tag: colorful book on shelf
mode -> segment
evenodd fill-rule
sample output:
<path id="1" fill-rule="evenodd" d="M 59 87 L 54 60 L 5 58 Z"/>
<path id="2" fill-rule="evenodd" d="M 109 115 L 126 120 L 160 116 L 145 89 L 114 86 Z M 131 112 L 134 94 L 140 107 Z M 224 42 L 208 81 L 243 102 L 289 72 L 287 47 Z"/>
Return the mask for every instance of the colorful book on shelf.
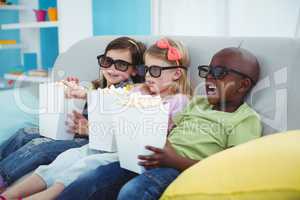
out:
<path id="1" fill-rule="evenodd" d="M 27 72 L 28 77 L 29 76 L 38 77 L 48 77 L 48 72 L 46 70 L 40 69 L 36 69 L 38 70 L 31 70 Z"/>
<path id="2" fill-rule="evenodd" d="M 21 75 L 24 73 L 24 69 L 23 66 L 13 66 L 15 67 L 11 67 L 7 72 L 7 74 L 16 75 Z"/>
<path id="3" fill-rule="evenodd" d="M 12 45 L 17 44 L 17 41 L 15 40 L 0 40 L 0 45 Z"/>

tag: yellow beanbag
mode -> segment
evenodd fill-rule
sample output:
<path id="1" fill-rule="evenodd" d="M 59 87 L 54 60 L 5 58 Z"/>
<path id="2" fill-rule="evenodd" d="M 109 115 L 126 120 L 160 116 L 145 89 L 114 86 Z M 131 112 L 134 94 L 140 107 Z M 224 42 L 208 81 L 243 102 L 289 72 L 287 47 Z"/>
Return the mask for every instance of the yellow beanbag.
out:
<path id="1" fill-rule="evenodd" d="M 291 131 L 286 133 L 276 134 L 264 137 L 224 151 L 214 155 L 200 162 L 187 170 L 182 174 L 170 185 L 161 198 L 161 200 L 300 200 L 300 131 Z"/>

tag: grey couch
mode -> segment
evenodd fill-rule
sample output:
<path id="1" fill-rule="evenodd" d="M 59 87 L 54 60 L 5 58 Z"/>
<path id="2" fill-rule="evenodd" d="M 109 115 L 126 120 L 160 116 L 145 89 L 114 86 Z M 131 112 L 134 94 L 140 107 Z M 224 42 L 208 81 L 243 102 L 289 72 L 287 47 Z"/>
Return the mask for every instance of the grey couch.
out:
<path id="1" fill-rule="evenodd" d="M 300 119 L 299 115 L 300 107 L 297 103 L 300 103 L 300 92 L 298 84 L 300 85 L 300 40 L 289 38 L 232 38 L 210 37 L 189 37 L 177 36 L 172 38 L 183 42 L 189 48 L 191 59 L 191 64 L 189 73 L 192 84 L 197 93 L 203 93 L 203 88 L 201 82 L 202 80 L 198 77 L 197 68 L 198 64 L 208 64 L 214 53 L 223 48 L 228 47 L 241 47 L 249 50 L 257 56 L 261 66 L 261 76 L 259 82 L 248 98 L 248 103 L 261 115 L 264 126 L 264 135 L 287 130 L 300 129 Z M 98 36 L 79 41 L 67 51 L 59 56 L 56 61 L 52 73 L 53 80 L 59 80 L 68 76 L 77 76 L 83 81 L 90 81 L 98 78 L 99 74 L 99 68 L 97 63 L 96 56 L 104 52 L 104 49 L 108 42 L 118 36 Z M 144 42 L 148 45 L 152 44 L 160 37 L 156 36 L 136 36 L 135 38 Z"/>

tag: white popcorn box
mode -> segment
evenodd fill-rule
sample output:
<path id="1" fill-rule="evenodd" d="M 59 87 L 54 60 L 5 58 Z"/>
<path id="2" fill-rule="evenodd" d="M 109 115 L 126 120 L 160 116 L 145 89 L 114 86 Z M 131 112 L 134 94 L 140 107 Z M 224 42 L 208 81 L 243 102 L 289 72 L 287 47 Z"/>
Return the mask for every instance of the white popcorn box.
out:
<path id="1" fill-rule="evenodd" d="M 100 89 L 88 92 L 88 105 L 89 127 L 89 147 L 92 149 L 105 151 L 110 152 L 116 152 L 117 148 L 115 138 L 115 129 L 116 125 L 114 123 L 114 118 L 118 112 L 121 112 L 123 108 L 122 101 L 123 98 L 126 98 L 127 94 L 125 90 L 121 89 L 117 89 L 113 87 L 114 88 L 108 89 Z"/>
<path id="2" fill-rule="evenodd" d="M 65 88 L 64 84 L 56 83 L 43 83 L 45 84 L 40 84 L 39 89 L 39 108 L 40 112 L 39 117 L 39 123 L 40 135 L 57 140 L 70 140 L 74 138 L 74 134 L 67 132 L 67 126 L 64 124 L 67 120 L 67 115 L 72 113 L 74 109 L 75 110 L 81 113 L 83 109 L 85 102 L 84 100 L 74 99 L 66 99 L 64 94 Z"/>
<path id="3" fill-rule="evenodd" d="M 118 149 L 118 153 L 121 167 L 140 174 L 140 173 L 144 172 L 144 168 L 137 164 L 140 160 L 138 158 L 139 155 L 149 155 L 154 153 L 144 148 L 148 145 L 159 148 L 163 148 L 166 142 L 167 137 L 168 121 L 168 116 L 169 104 L 163 104 L 159 98 L 155 97 L 133 94 L 137 96 L 135 96 L 132 101 L 128 102 L 123 112 L 119 113 L 115 119 L 117 124 L 116 139 Z"/>

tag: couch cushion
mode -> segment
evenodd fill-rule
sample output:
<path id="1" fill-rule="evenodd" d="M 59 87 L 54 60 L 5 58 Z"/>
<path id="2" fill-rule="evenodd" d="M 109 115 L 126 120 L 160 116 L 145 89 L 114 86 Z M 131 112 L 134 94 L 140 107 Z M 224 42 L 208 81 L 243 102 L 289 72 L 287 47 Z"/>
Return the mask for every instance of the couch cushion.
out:
<path id="1" fill-rule="evenodd" d="M 167 189 L 160 200 L 215 200 L 213 199 L 224 200 L 232 199 L 239 200 L 293 200 L 300 199 L 300 175 L 299 171 L 300 165 L 300 147 L 299 143 L 300 137 L 300 131 L 293 131 L 283 134 L 277 134 L 261 138 L 221 152 L 201 161 L 181 174 Z"/>
<path id="2" fill-rule="evenodd" d="M 0 144 L 13 135 L 18 129 L 26 127 L 37 126 L 38 124 L 38 112 L 37 89 L 35 85 L 29 87 L 24 87 L 13 89 L 5 90 L 1 91 L 1 112 L 2 118 L 1 116 L 0 137 Z"/>
<path id="3" fill-rule="evenodd" d="M 198 77 L 197 68 L 198 64 L 208 64 L 212 56 L 221 49 L 227 47 L 236 47 L 240 46 L 249 50 L 257 56 L 261 66 L 261 74 L 260 81 L 249 96 L 247 102 L 261 115 L 264 126 L 264 135 L 271 133 L 300 128 L 300 122 L 297 111 L 300 94 L 297 87 L 299 81 L 300 67 L 297 66 L 300 62 L 300 41 L 292 38 L 237 38 L 181 36 L 170 37 L 181 41 L 186 44 L 190 51 L 191 61 L 191 66 L 189 73 L 192 84 L 197 93 L 203 93 L 203 81 Z M 103 53 L 105 47 L 110 41 L 119 36 L 96 36 L 80 41 L 73 46 L 66 52 L 60 55 L 56 61 L 53 73 L 54 80 L 59 80 L 71 75 L 79 77 L 83 81 L 87 82 L 95 79 L 99 77 L 99 68 L 97 63 L 96 56 Z M 148 45 L 152 44 L 161 36 L 135 36 L 134 38 L 144 41 Z"/>

